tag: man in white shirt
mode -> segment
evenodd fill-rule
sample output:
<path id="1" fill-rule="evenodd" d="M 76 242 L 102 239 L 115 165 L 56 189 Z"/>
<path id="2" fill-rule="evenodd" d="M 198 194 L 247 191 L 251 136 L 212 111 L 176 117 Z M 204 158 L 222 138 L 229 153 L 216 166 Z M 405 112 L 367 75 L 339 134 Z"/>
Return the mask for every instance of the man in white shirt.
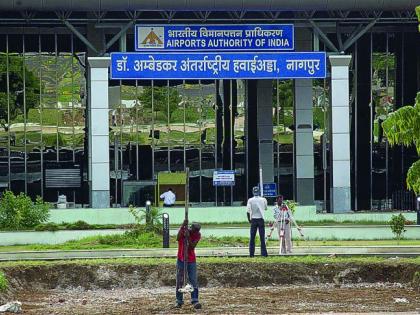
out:
<path id="1" fill-rule="evenodd" d="M 169 188 L 166 192 L 160 195 L 160 199 L 163 199 L 164 205 L 164 207 L 171 207 L 175 204 L 176 198 L 175 194 L 173 193 L 172 188 Z"/>
<path id="2" fill-rule="evenodd" d="M 250 257 L 254 257 L 255 249 L 255 240 L 257 229 L 258 229 L 260 239 L 261 243 L 261 255 L 265 257 L 268 256 L 266 248 L 265 239 L 265 232 L 264 213 L 267 208 L 267 201 L 264 197 L 260 196 L 260 191 L 259 187 L 253 187 L 253 193 L 254 197 L 250 198 L 247 204 L 247 216 L 248 220 L 251 225 L 250 232 L 250 238 L 249 249 Z"/>

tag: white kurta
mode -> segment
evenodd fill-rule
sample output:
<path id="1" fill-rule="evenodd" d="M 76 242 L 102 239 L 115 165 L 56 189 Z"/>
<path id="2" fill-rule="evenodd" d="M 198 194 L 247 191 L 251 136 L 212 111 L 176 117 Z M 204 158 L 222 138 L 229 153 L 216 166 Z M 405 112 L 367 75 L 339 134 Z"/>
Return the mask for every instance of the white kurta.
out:
<path id="1" fill-rule="evenodd" d="M 274 217 L 276 221 L 275 225 L 276 224 L 278 232 L 280 244 L 279 245 L 279 254 L 292 253 L 292 233 L 291 224 L 294 223 L 297 227 L 297 224 L 293 216 L 291 210 L 287 206 L 283 204 L 284 205 L 274 207 Z"/>

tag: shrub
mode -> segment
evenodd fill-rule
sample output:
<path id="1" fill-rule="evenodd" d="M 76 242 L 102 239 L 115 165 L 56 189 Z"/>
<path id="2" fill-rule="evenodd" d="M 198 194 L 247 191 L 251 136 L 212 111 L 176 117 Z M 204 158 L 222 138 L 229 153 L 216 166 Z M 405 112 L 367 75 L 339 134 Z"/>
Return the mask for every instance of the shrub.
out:
<path id="1" fill-rule="evenodd" d="M 162 233 L 162 213 L 160 209 L 155 207 L 151 207 L 149 213 L 144 209 L 137 210 L 132 206 L 130 204 L 129 211 L 134 217 L 136 223 L 134 231 L 135 230 L 139 231 L 140 233 L 147 232 Z M 142 224 L 144 221 L 144 225 Z"/>
<path id="2" fill-rule="evenodd" d="M 48 220 L 49 216 L 49 204 L 44 202 L 40 197 L 37 197 L 35 203 L 26 195 L 23 192 L 16 196 L 10 191 L 5 191 L 0 201 L 0 228 L 5 229 L 10 229 L 15 230 L 25 228 L 32 228 L 39 224 Z"/>
<path id="3" fill-rule="evenodd" d="M 5 291 L 8 287 L 8 281 L 4 273 L 0 271 L 0 291 Z"/>
<path id="4" fill-rule="evenodd" d="M 92 229 L 92 226 L 86 222 L 82 220 L 79 220 L 73 223 L 67 223 L 66 225 L 66 229 L 73 230 L 85 230 Z"/>
<path id="5" fill-rule="evenodd" d="M 10 191 L 5 191 L 0 201 L 0 228 L 19 229 L 21 220 L 21 214 L 16 206 L 16 196 Z"/>
<path id="6" fill-rule="evenodd" d="M 18 196 L 17 200 L 21 199 L 26 201 L 22 202 L 23 207 L 21 208 L 22 214 L 22 227 L 34 227 L 39 224 L 47 221 L 49 217 L 49 211 L 50 205 L 44 202 L 41 197 L 37 196 L 35 203 L 32 203 L 31 199 L 27 196 L 22 193 Z"/>
<path id="7" fill-rule="evenodd" d="M 404 216 L 400 213 L 399 215 L 393 215 L 389 223 L 393 234 L 394 234 L 396 239 L 399 241 L 402 237 L 402 236 L 405 231 L 405 228 L 404 230 L 406 220 Z"/>
<path id="8" fill-rule="evenodd" d="M 35 228 L 36 231 L 50 231 L 54 232 L 60 230 L 60 226 L 58 224 L 51 222 L 46 223 L 38 224 Z"/>

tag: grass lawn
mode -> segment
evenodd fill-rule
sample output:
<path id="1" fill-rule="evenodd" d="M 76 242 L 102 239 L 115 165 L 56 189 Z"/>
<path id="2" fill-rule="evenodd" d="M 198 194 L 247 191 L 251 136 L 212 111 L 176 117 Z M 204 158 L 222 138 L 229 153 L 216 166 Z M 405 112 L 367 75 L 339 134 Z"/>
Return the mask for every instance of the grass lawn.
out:
<path id="1" fill-rule="evenodd" d="M 127 233 L 119 235 L 93 236 L 84 238 L 80 240 L 69 241 L 62 244 L 49 245 L 45 244 L 16 245 L 14 246 L 0 246 L 0 252 L 29 251 L 58 250 L 80 250 L 103 249 L 127 249 L 162 248 L 162 236 L 151 233 L 145 233 L 135 236 L 131 233 Z M 293 245 L 297 247 L 314 246 L 393 246 L 420 246 L 420 240 L 402 240 L 398 242 L 395 240 L 353 240 L 345 241 L 341 240 L 321 241 L 315 241 L 295 240 Z M 199 243 L 199 247 L 248 247 L 249 237 L 223 237 L 219 238 L 213 237 L 203 237 Z M 175 237 L 170 237 L 170 248 L 177 248 L 177 243 Z M 278 241 L 272 240 L 267 241 L 267 246 L 278 246 Z M 259 244 L 258 236 L 256 243 Z"/>
<path id="2" fill-rule="evenodd" d="M 36 231 L 46 231 L 69 230 L 86 230 L 93 229 L 91 230 L 104 229 L 119 229 L 123 228 L 125 229 L 132 228 L 132 225 L 128 224 L 124 225 L 106 224 L 89 224 L 84 221 L 79 221 L 71 223 L 66 223 L 64 222 L 60 224 L 52 223 L 45 223 L 37 225 L 35 228 Z M 355 221 L 345 221 L 339 222 L 332 220 L 323 220 L 319 221 L 299 221 L 299 225 L 304 227 L 319 226 L 340 226 L 363 225 L 389 225 L 389 222 L 385 221 L 369 221 L 365 220 Z M 249 222 L 228 222 L 224 223 L 210 222 L 208 223 L 202 223 L 203 229 L 214 228 L 248 227 L 249 227 Z M 170 227 L 173 228 L 178 228 L 180 224 L 171 224 Z M 413 224 L 415 222 L 406 222 L 406 225 Z"/>
<path id="3" fill-rule="evenodd" d="M 317 226 L 340 226 L 363 225 L 385 225 L 389 226 L 389 221 L 381 221 L 361 220 L 353 221 L 347 220 L 343 221 L 327 220 L 321 220 L 319 221 L 298 221 L 298 224 L 304 227 Z M 249 227 L 249 222 L 232 222 L 222 223 L 210 222 L 208 223 L 204 223 L 201 225 L 205 228 L 211 228 L 232 227 Z M 407 225 L 415 224 L 415 222 L 407 221 L 406 224 Z M 272 221 L 270 217 L 268 221 Z"/>
<path id="4" fill-rule="evenodd" d="M 298 263 L 303 264 L 334 264 L 341 263 L 346 264 L 350 263 L 365 264 L 370 264 L 375 263 L 380 264 L 393 265 L 407 263 L 420 265 L 420 257 L 412 258 L 400 258 L 396 260 L 390 260 L 389 258 L 379 257 L 339 257 L 333 258 L 314 256 L 272 256 L 270 257 L 256 257 L 252 258 L 246 257 L 202 257 L 198 258 L 198 264 L 239 263 L 243 264 L 252 263 L 289 263 L 294 264 Z M 3 269 L 13 267 L 26 267 L 56 265 L 117 265 L 161 265 L 174 264 L 174 258 L 118 258 L 114 259 L 89 259 L 85 260 L 81 259 L 76 260 L 56 261 L 44 261 L 40 260 L 34 261 L 20 261 L 0 262 L 0 268 Z"/>

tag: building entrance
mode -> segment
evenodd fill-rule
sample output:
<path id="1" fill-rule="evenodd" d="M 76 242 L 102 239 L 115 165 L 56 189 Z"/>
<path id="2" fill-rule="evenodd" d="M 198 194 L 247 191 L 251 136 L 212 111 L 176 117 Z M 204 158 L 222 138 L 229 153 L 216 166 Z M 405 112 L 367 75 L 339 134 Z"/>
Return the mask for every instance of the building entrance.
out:
<path id="1" fill-rule="evenodd" d="M 190 202 L 201 206 L 226 205 L 242 205 L 246 201 L 253 186 L 257 185 L 259 180 L 259 168 L 262 162 L 267 182 L 276 182 L 279 191 L 288 199 L 295 199 L 295 166 L 294 151 L 295 135 L 294 84 L 293 80 L 266 80 L 265 87 L 266 99 L 259 103 L 260 111 L 257 106 L 258 100 L 256 80 L 218 80 L 174 81 L 165 80 L 139 81 L 121 81 L 119 85 L 110 87 L 110 157 L 111 199 L 114 205 L 144 205 L 146 199 L 155 199 L 160 193 L 158 186 L 159 173 L 183 173 L 188 166 L 190 170 Z M 310 108 L 313 112 L 315 168 L 315 178 L 321 189 L 316 189 L 317 199 L 324 198 L 322 159 L 321 139 L 325 129 L 327 98 L 324 91 L 324 80 L 315 83 L 313 103 Z M 213 187 L 213 172 L 219 169 L 235 171 L 235 187 Z M 258 126 L 257 121 L 266 122 Z M 169 187 L 163 183 L 162 187 Z"/>

